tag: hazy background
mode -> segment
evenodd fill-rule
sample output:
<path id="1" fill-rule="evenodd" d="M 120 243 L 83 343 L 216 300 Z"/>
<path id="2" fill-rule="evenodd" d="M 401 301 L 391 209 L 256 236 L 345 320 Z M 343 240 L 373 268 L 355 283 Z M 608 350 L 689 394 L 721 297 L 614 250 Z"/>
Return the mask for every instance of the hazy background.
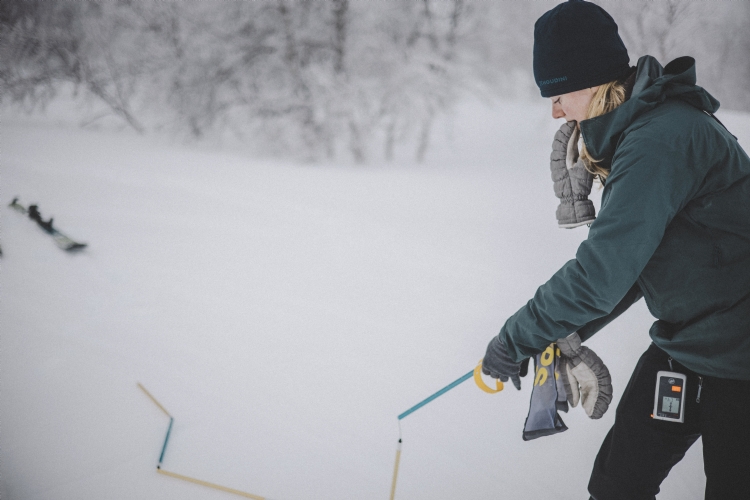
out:
<path id="1" fill-rule="evenodd" d="M 455 113 L 456 104 L 469 97 L 485 99 L 529 99 L 538 95 L 531 74 L 534 21 L 559 1 L 390 0 L 373 2 L 360 0 L 169 1 L 87 1 L 4 0 L 0 5 L 0 87 L 3 104 L 37 111 L 56 98 L 74 98 L 80 105 L 73 114 L 83 126 L 127 126 L 139 131 L 165 131 L 183 138 L 233 138 L 263 154 L 316 160 L 342 157 L 360 162 L 394 158 L 398 145 L 409 143 L 407 157 L 424 160 L 438 115 Z M 750 110 L 750 29 L 750 1 L 597 1 L 614 16 L 634 64 L 642 54 L 654 55 L 663 65 L 678 56 L 691 55 L 697 59 L 698 82 L 718 98 L 725 109 Z"/>

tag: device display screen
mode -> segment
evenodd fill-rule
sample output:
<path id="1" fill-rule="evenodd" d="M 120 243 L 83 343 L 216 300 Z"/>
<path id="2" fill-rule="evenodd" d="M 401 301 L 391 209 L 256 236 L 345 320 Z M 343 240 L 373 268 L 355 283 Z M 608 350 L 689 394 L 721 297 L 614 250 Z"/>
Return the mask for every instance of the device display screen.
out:
<path id="1" fill-rule="evenodd" d="M 679 407 L 680 409 L 680 399 L 672 397 L 663 397 L 662 411 L 666 413 L 670 413 L 679 414 L 680 412 Z"/>
<path id="2" fill-rule="evenodd" d="M 660 403 L 657 408 L 657 416 L 673 419 L 679 419 L 681 416 L 681 404 L 684 388 L 684 381 L 680 378 L 668 376 L 659 376 L 658 393 Z"/>

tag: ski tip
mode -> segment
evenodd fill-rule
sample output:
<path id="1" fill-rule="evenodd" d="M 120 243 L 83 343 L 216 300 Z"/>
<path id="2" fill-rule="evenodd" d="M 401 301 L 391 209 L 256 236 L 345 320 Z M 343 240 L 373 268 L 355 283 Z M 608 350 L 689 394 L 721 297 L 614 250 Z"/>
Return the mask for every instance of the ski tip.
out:
<path id="1" fill-rule="evenodd" d="M 79 251 L 85 249 L 88 245 L 84 243 L 76 243 L 70 245 L 65 248 L 66 251 L 71 252 Z"/>

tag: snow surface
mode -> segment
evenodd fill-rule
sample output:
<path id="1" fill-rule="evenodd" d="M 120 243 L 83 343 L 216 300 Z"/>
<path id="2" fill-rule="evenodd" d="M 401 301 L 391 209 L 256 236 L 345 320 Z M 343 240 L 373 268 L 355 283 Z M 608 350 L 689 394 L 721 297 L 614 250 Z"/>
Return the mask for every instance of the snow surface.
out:
<path id="1" fill-rule="evenodd" d="M 176 417 L 163 468 L 278 500 L 388 498 L 399 431 L 396 416 L 474 367 L 492 336 L 575 251 L 587 229 L 559 230 L 553 217 L 556 205 L 548 170 L 549 145 L 559 124 L 550 119 L 546 102 L 465 106 L 456 119 L 435 129 L 435 143 L 425 166 L 402 159 L 393 165 L 306 164 L 254 159 L 239 148 L 179 145 L 159 139 L 5 115 L 0 127 L 2 155 L 0 210 L 2 237 L 0 451 L 3 499 L 225 499 L 233 496 L 157 474 L 155 468 L 169 419 L 136 386 L 139 381 Z M 510 388 L 493 397 L 466 383 L 402 420 L 404 442 L 396 499 L 458 498 L 583 499 L 593 459 L 615 416 L 612 409 L 599 421 L 590 421 L 579 407 L 562 417 L 571 430 L 527 443 L 520 439 L 532 384 L 526 378 L 521 393 Z M 616 405 L 639 355 L 648 347 L 651 318 L 642 301 L 588 343 L 607 363 L 613 375 Z M 704 484 L 700 441 L 665 481 L 659 499 L 702 498 Z M 6 207 L 16 194 L 26 204 L 35 202 L 64 232 L 91 245 L 75 256 L 61 251 L 31 221 Z M 722 120 L 748 145 L 750 116 L 720 113 Z"/>

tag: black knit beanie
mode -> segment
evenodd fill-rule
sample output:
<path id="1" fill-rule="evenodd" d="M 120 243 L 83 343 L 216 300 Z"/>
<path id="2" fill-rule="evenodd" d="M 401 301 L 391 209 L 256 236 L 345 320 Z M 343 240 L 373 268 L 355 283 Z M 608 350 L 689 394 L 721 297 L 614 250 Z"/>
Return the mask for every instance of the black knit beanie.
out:
<path id="1" fill-rule="evenodd" d="M 543 97 L 551 97 L 603 84 L 618 79 L 629 71 L 629 55 L 618 33 L 617 25 L 610 15 L 598 5 L 582 0 L 570 0 L 555 7 L 539 18 L 535 24 L 533 58 L 534 77 Z"/>

